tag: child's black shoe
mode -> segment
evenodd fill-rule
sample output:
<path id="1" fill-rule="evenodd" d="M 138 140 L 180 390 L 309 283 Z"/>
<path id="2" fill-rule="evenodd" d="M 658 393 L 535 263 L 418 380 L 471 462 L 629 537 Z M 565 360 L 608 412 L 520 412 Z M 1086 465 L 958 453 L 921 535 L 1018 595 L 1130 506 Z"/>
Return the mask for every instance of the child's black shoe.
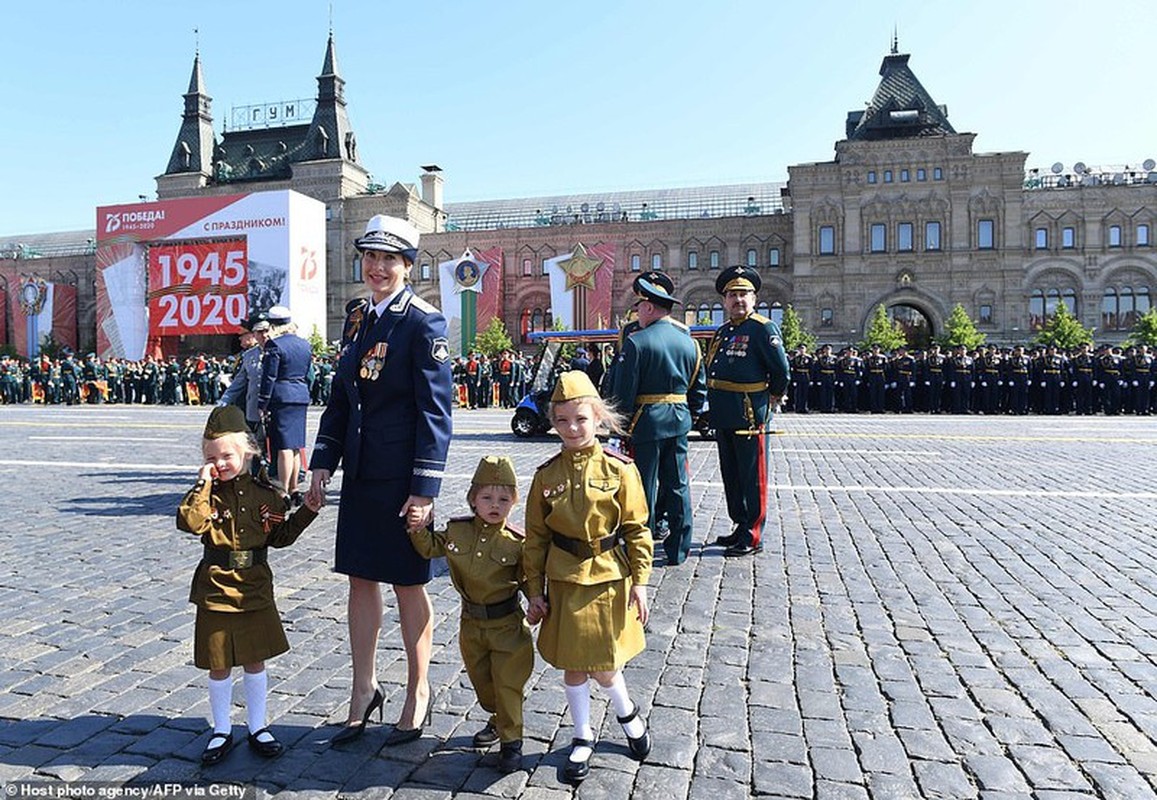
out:
<path id="1" fill-rule="evenodd" d="M 498 765 L 499 771 L 505 774 L 509 774 L 521 769 L 522 763 L 522 740 L 515 740 L 508 742 L 503 742 L 500 749 Z"/>
<path id="2" fill-rule="evenodd" d="M 202 764 L 207 766 L 215 764 L 222 760 L 229 752 L 232 749 L 234 742 L 232 733 L 224 734 L 215 732 L 211 736 L 201 757 Z"/>
<path id="3" fill-rule="evenodd" d="M 474 734 L 472 741 L 473 747 L 477 749 L 488 749 L 499 742 L 499 735 L 492 721 L 487 723 L 483 729 Z"/>

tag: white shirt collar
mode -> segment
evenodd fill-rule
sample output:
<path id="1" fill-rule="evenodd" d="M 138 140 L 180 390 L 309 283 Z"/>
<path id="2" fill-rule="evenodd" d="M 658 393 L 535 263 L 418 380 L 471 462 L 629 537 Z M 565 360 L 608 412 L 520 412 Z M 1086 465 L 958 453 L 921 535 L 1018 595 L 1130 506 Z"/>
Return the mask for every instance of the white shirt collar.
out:
<path id="1" fill-rule="evenodd" d="M 382 300 L 381 302 L 371 306 L 371 310 L 374 311 L 379 319 L 384 316 L 388 306 L 392 304 L 405 290 L 407 286 L 403 285 L 401 289 Z"/>

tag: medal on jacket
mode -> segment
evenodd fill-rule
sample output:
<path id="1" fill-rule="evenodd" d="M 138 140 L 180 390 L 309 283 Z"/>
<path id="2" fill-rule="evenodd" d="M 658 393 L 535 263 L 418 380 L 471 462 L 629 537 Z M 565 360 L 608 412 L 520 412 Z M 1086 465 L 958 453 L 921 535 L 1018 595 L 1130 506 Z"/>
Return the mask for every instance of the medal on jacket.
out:
<path id="1" fill-rule="evenodd" d="M 361 378 L 372 381 L 376 381 L 379 377 L 383 366 L 387 350 L 387 342 L 379 342 L 369 349 L 363 357 L 359 373 Z"/>

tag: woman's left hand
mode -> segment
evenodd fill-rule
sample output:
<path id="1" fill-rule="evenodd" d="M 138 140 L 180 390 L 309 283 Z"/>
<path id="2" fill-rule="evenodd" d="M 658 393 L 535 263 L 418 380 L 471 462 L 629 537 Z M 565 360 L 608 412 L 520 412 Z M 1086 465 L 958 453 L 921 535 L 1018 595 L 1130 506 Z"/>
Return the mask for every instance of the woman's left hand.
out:
<path id="1" fill-rule="evenodd" d="M 422 529 L 431 523 L 433 516 L 433 498 L 411 495 L 407 499 L 398 516 L 405 518 L 407 531 L 413 531 Z"/>
<path id="2" fill-rule="evenodd" d="M 638 619 L 643 626 L 647 624 L 649 617 L 649 609 L 647 597 L 647 587 L 640 585 L 631 585 L 628 607 L 636 606 Z"/>

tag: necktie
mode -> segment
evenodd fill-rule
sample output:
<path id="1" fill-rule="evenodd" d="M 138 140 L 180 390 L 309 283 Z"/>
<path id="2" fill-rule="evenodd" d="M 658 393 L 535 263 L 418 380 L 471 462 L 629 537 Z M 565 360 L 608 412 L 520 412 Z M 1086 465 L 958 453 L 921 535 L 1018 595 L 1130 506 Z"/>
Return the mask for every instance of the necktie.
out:
<path id="1" fill-rule="evenodd" d="M 378 319 L 378 315 L 375 309 L 371 309 L 365 321 L 365 323 L 361 332 L 361 338 L 366 338 L 364 337 L 369 334 L 367 332 L 374 326 Z"/>

